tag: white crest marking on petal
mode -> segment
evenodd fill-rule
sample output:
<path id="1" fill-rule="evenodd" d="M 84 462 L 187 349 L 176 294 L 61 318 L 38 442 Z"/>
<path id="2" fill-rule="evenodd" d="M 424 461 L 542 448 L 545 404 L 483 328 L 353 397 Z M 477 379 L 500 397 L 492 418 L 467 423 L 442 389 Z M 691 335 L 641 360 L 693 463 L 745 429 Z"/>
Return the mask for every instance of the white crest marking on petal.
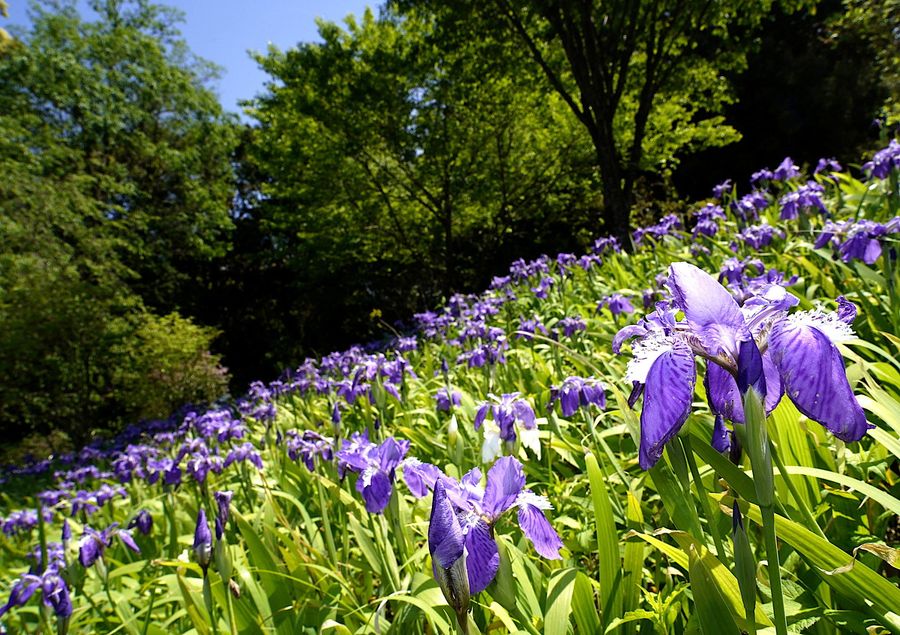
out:
<path id="1" fill-rule="evenodd" d="M 373 466 L 368 466 L 364 471 L 361 476 L 362 482 L 364 487 L 368 487 L 371 483 L 372 479 L 378 470 L 378 468 Z"/>
<path id="2" fill-rule="evenodd" d="M 797 312 L 787 317 L 789 324 L 794 325 L 810 326 L 815 328 L 821 332 L 834 343 L 843 342 L 854 338 L 855 336 L 852 327 L 844 321 L 840 320 L 836 312 L 825 312 L 820 307 L 814 310 Z"/>
<path id="3" fill-rule="evenodd" d="M 638 382 L 644 384 L 651 367 L 658 357 L 673 348 L 674 340 L 660 331 L 653 331 L 633 346 L 633 356 L 628 364 L 625 376 L 625 380 L 629 383 Z"/>
<path id="4" fill-rule="evenodd" d="M 552 505 L 545 496 L 536 494 L 530 490 L 523 490 L 518 496 L 515 502 L 515 504 L 519 506 L 530 505 L 544 511 L 551 510 L 553 509 Z"/>

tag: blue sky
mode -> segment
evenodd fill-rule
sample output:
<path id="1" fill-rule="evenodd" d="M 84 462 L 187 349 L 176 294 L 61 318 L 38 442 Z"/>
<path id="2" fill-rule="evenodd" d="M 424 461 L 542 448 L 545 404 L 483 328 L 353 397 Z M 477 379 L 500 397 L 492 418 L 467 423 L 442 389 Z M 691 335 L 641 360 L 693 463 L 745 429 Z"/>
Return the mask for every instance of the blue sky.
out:
<path id="1" fill-rule="evenodd" d="M 216 88 L 224 108 L 238 113 L 237 100 L 250 98 L 261 91 L 263 83 L 267 77 L 247 55 L 248 50 L 265 51 L 270 42 L 283 50 L 302 42 L 319 40 L 315 19 L 319 17 L 340 23 L 347 14 L 361 15 L 367 5 L 377 12 L 378 2 L 359 0 L 259 0 L 252 2 L 232 0 L 156 0 L 161 3 L 177 7 L 185 14 L 185 21 L 180 28 L 193 53 L 216 63 L 224 70 Z M 9 19 L 0 21 L 0 26 L 27 25 L 29 0 L 9 0 Z M 87 2 L 79 0 L 77 5 L 84 8 L 82 16 L 88 15 Z"/>

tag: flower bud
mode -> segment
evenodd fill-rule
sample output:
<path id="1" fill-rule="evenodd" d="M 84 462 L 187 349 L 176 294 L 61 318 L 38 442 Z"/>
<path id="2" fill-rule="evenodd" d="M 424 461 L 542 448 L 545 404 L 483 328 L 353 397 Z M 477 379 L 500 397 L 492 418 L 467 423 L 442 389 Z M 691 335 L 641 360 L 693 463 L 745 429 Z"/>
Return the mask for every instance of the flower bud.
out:
<path id="1" fill-rule="evenodd" d="M 203 570 L 205 574 L 210 564 L 212 557 L 212 536 L 209 527 L 204 509 L 201 508 L 198 513 L 197 521 L 194 538 L 193 548 L 196 560 Z"/>

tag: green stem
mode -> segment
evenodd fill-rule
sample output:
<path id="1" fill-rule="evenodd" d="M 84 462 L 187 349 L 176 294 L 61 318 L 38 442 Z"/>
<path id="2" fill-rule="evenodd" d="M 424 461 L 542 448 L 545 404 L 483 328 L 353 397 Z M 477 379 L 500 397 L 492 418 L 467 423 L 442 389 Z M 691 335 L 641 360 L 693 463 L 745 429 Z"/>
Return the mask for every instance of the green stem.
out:
<path id="1" fill-rule="evenodd" d="M 764 534 L 773 607 L 773 620 L 777 635 L 787 635 L 787 626 L 781 582 L 780 566 L 776 538 L 774 517 L 775 497 L 771 445 L 768 438 L 762 397 L 751 386 L 745 394 L 743 401 L 748 441 L 747 451 L 750 458 L 757 498 L 762 514 L 762 526 Z"/>
<path id="2" fill-rule="evenodd" d="M 723 542 L 704 486 L 702 480 L 691 445 L 691 441 L 689 435 L 684 435 L 681 439 L 694 484 L 702 507 L 703 513 L 707 520 L 707 525 L 713 539 L 719 560 L 722 561 L 726 556 Z"/>
<path id="3" fill-rule="evenodd" d="M 204 601 L 207 611 L 211 628 L 213 635 L 218 635 L 218 626 L 213 609 L 213 602 L 210 579 L 207 571 L 204 571 L 203 593 Z"/>
<path id="4" fill-rule="evenodd" d="M 149 605 L 147 609 L 147 617 L 144 623 L 142 630 L 142 635 L 147 635 L 148 630 L 152 619 L 152 612 L 154 607 L 157 591 L 156 585 L 154 583 L 151 587 L 151 592 L 150 596 Z"/>
<path id="5" fill-rule="evenodd" d="M 761 506 L 762 525 L 765 542 L 771 594 L 772 598 L 774 623 L 777 635 L 787 635 L 787 625 L 781 581 L 780 566 L 775 528 L 774 510 L 772 506 Z"/>
<path id="6" fill-rule="evenodd" d="M 323 525 L 325 534 L 326 543 L 332 563 L 338 563 L 335 545 L 327 509 L 324 491 L 320 478 L 316 477 L 316 482 L 317 485 Z"/>

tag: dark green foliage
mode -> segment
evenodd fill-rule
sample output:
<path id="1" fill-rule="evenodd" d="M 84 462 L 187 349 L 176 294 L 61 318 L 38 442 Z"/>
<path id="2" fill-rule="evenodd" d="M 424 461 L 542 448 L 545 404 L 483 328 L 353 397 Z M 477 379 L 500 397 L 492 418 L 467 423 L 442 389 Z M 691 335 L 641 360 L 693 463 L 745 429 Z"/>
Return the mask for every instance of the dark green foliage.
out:
<path id="1" fill-rule="evenodd" d="M 218 397 L 223 386 L 215 358 L 210 357 L 205 380 L 180 380 L 150 396 L 139 380 L 209 346 L 213 334 L 176 318 L 157 319 L 144 305 L 165 312 L 190 306 L 196 296 L 195 272 L 228 249 L 232 179 L 229 155 L 234 142 L 234 123 L 224 116 L 214 94 L 203 86 L 211 68 L 189 56 L 174 27 L 176 15 L 151 3 L 110 1 L 93 3 L 99 21 L 82 22 L 71 2 L 35 10 L 33 27 L 25 37 L 6 46 L 0 54 L 0 240 L 0 428 L 7 436 L 60 427 L 77 435 L 86 435 L 92 426 L 164 415 L 187 399 Z M 141 334 L 149 331 L 158 343 L 148 348 Z M 168 336 L 175 347 L 159 343 Z"/>
<path id="2" fill-rule="evenodd" d="M 258 61 L 275 80 L 249 107 L 260 124 L 249 139 L 249 151 L 264 198 L 251 211 L 241 231 L 259 238 L 250 266 L 265 287 L 290 289 L 274 298 L 273 312 L 286 316 L 290 331 L 281 335 L 284 365 L 298 358 L 297 342 L 325 350 L 341 341 L 333 336 L 352 332 L 361 341 L 397 319 L 426 308 L 453 291 L 478 288 L 514 258 L 536 250 L 569 249 L 586 243 L 590 218 L 598 213 L 590 145 L 563 102 L 544 91 L 539 71 L 517 51 L 517 43 L 498 38 L 475 39 L 441 29 L 428 13 L 384 14 L 376 19 L 370 12 L 344 30 L 333 24 L 320 24 L 322 44 L 305 44 L 285 52 L 272 50 Z M 273 300 L 259 298 L 263 314 Z"/>
<path id="3" fill-rule="evenodd" d="M 893 3 L 876 3 L 819 2 L 815 12 L 786 13 L 777 9 L 763 21 L 745 72 L 731 78 L 737 100 L 725 110 L 726 117 L 744 134 L 739 142 L 727 148 L 713 148 L 686 159 L 676 175 L 676 184 L 685 195 L 706 196 L 714 184 L 730 177 L 741 183 L 762 166 L 773 168 L 788 154 L 799 163 L 813 166 L 822 156 L 835 157 L 845 164 L 855 160 L 879 138 L 881 132 L 873 122 L 878 116 L 891 113 L 891 103 L 896 104 L 900 64 L 890 65 L 900 49 L 900 39 L 889 45 L 888 29 L 891 15 L 896 26 L 897 2 L 893 14 L 886 9 Z M 880 16 L 881 30 L 875 28 L 875 16 Z M 900 27 L 895 26 L 893 38 L 900 38 Z M 862 12 L 862 5 L 871 4 L 871 11 Z"/>

